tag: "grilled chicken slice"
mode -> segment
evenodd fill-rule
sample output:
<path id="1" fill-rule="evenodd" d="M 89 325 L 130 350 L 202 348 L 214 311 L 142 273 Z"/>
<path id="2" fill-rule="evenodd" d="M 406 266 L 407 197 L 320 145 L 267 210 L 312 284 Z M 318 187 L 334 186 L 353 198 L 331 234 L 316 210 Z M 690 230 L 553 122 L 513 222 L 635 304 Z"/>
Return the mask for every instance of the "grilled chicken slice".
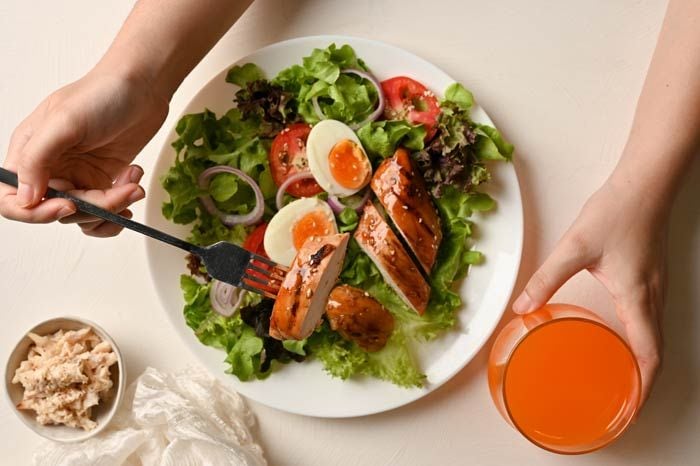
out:
<path id="1" fill-rule="evenodd" d="M 394 328 L 394 318 L 388 310 L 366 292 L 360 289 L 346 285 L 339 285 L 332 290 L 326 308 L 326 312 L 331 328 L 337 331 L 343 338 L 353 341 L 366 351 L 371 352 L 378 351 L 384 347 Z"/>
<path id="2" fill-rule="evenodd" d="M 439 246 L 442 239 L 442 230 L 438 213 L 425 186 L 425 182 L 419 171 L 414 167 L 407 151 L 400 147 L 395 153 L 393 157 L 386 160 L 378 167 L 371 181 L 371 188 L 387 212 L 399 232 L 417 259 L 426 274 L 429 274 L 435 262 Z"/>
<path id="3" fill-rule="evenodd" d="M 304 242 L 293 262 L 290 270 L 283 281 L 271 314 L 269 333 L 271 337 L 281 340 L 300 340 L 308 337 L 319 324 L 324 312 L 328 297 L 341 271 L 349 238 L 348 233 L 325 236 L 312 236 Z"/>
<path id="4" fill-rule="evenodd" d="M 397 236 L 372 203 L 368 201 L 354 236 L 359 245 L 378 267 L 385 280 L 411 308 L 422 316 L 427 306 L 430 292 L 430 286 L 422 275 Z"/>

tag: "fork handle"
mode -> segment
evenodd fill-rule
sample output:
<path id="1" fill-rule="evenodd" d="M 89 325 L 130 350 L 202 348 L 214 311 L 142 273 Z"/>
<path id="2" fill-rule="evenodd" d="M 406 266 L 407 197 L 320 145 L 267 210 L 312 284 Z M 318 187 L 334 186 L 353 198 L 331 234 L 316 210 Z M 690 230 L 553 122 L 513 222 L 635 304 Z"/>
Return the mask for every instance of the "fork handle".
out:
<path id="1" fill-rule="evenodd" d="M 55 190 L 49 187 L 46 192 L 45 198 L 62 198 L 73 202 L 81 212 L 95 216 L 112 223 L 116 224 L 179 248 L 191 253 L 198 255 L 202 255 L 203 249 L 193 244 L 175 237 L 153 228 L 111 212 L 83 200 L 77 198 L 65 192 Z M 16 173 L 0 167 L 0 182 L 17 188 L 18 182 Z"/>

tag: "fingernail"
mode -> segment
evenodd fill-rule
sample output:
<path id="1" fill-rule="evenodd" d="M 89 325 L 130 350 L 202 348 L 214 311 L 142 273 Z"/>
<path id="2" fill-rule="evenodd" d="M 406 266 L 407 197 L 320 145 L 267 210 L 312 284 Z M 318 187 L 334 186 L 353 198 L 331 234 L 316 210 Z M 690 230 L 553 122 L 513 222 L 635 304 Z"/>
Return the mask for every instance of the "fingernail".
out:
<path id="1" fill-rule="evenodd" d="M 527 292 L 522 292 L 513 304 L 512 308 L 515 313 L 520 314 L 524 314 L 529 312 L 533 310 L 533 303 Z"/>
<path id="2" fill-rule="evenodd" d="M 17 192 L 16 199 L 18 205 L 23 208 L 28 207 L 33 203 L 34 193 L 33 186 L 20 182 L 18 186 Z"/>
<path id="3" fill-rule="evenodd" d="M 132 193 L 128 198 L 128 202 L 131 203 L 137 202 L 145 197 L 145 193 L 143 189 L 139 187 L 139 188 Z"/>
<path id="4" fill-rule="evenodd" d="M 135 166 L 131 168 L 129 175 L 129 179 L 131 183 L 138 183 L 141 179 L 144 174 L 144 172 L 142 168 L 138 166 Z"/>
<path id="5" fill-rule="evenodd" d="M 73 207 L 68 206 L 64 206 L 57 212 L 58 219 L 61 219 L 74 214 L 77 210 Z"/>

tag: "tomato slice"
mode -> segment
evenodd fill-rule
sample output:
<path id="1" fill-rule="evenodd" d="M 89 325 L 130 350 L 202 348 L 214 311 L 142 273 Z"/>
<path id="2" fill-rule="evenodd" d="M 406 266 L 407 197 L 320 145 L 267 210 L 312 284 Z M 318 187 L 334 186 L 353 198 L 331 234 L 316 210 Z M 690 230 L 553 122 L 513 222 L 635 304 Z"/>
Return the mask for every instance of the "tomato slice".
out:
<path id="1" fill-rule="evenodd" d="M 427 130 L 425 141 L 430 140 L 435 135 L 438 117 L 440 113 L 439 103 L 435 95 L 419 82 L 404 76 L 399 76 L 381 82 L 382 90 L 386 98 L 385 117 L 389 119 L 404 119 L 413 124 L 423 124 Z"/>
<path id="2" fill-rule="evenodd" d="M 269 159 L 273 180 L 279 188 L 289 176 L 304 171 L 309 171 L 306 153 L 306 142 L 311 129 L 310 125 L 303 123 L 297 123 L 289 126 L 280 132 L 272 142 Z M 310 197 L 324 191 L 312 177 L 292 184 L 285 190 L 291 195 L 297 197 Z"/>
<path id="3" fill-rule="evenodd" d="M 243 244 L 243 248 L 250 252 L 257 254 L 266 258 L 268 257 L 264 249 L 263 242 L 264 244 L 264 237 L 267 226 L 267 223 L 261 223 L 251 232 L 245 240 Z"/>

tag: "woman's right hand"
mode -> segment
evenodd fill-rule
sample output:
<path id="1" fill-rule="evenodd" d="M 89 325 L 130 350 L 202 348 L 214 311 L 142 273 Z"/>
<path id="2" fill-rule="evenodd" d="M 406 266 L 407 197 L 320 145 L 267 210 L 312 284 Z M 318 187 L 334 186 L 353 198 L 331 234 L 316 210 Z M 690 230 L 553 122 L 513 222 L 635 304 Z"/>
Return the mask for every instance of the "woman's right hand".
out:
<path id="1" fill-rule="evenodd" d="M 168 112 L 168 103 L 166 98 L 153 91 L 145 79 L 96 69 L 77 81 L 52 93 L 17 127 L 12 136 L 4 166 L 18 173 L 19 189 L 0 184 L 0 214 L 8 219 L 32 223 L 46 223 L 59 220 L 63 223 L 77 223 L 85 234 L 102 237 L 116 235 L 121 229 L 115 225 L 77 212 L 71 201 L 59 198 L 42 200 L 48 185 L 115 212 L 130 216 L 127 206 L 145 197 L 145 192 L 138 184 L 143 173 L 141 168 L 130 163 L 161 126 Z"/>

